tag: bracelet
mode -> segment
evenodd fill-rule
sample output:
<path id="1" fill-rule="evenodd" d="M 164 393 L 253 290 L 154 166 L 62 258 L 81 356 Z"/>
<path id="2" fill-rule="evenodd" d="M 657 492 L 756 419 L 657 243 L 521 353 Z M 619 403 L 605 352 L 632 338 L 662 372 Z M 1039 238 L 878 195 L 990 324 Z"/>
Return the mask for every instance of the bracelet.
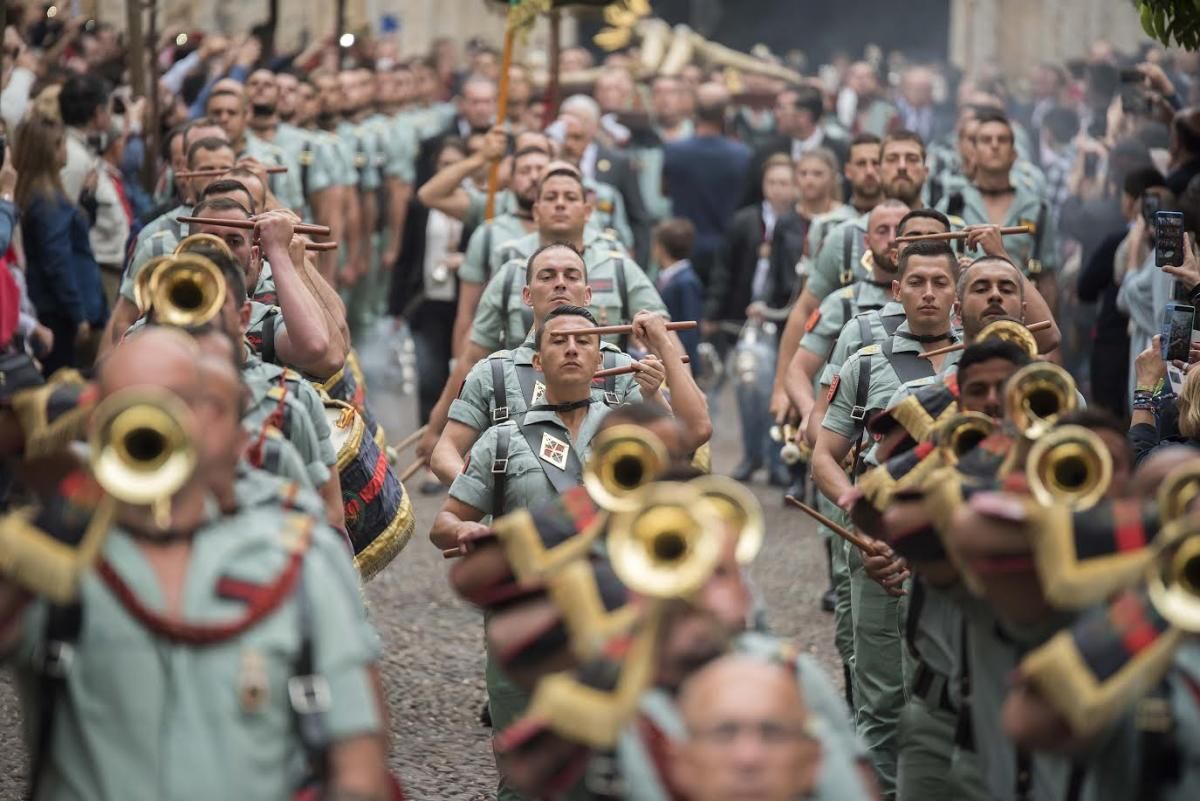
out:
<path id="1" fill-rule="evenodd" d="M 1146 411 L 1153 412 L 1155 408 L 1153 392 L 1150 390 L 1140 388 L 1135 390 L 1131 408 L 1136 411 Z"/>

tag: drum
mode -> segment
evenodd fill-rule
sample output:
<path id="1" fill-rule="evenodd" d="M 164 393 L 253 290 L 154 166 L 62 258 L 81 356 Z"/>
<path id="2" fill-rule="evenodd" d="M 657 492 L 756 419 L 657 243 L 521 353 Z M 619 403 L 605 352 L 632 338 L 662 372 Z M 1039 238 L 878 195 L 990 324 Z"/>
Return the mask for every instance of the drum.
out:
<path id="1" fill-rule="evenodd" d="M 331 398 L 348 403 L 361 415 L 371 436 L 380 448 L 386 449 L 386 435 L 370 408 L 366 398 L 366 383 L 356 353 L 351 349 L 346 358 L 346 362 L 340 370 L 319 385 Z"/>
<path id="2" fill-rule="evenodd" d="M 326 400 L 325 413 L 331 429 L 331 441 L 337 455 L 337 469 L 341 486 L 346 526 L 355 554 L 355 562 L 365 582 L 385 567 L 406 545 L 414 532 L 415 522 L 411 502 L 383 451 L 372 437 L 367 435 L 367 424 L 351 405 L 337 400 Z"/>

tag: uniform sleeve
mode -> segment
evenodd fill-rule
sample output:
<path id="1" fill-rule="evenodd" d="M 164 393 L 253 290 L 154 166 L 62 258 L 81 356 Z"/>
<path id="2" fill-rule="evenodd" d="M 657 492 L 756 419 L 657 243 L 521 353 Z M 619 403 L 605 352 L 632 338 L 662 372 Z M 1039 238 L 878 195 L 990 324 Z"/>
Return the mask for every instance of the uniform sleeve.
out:
<path id="1" fill-rule="evenodd" d="M 833 377 L 837 375 L 850 356 L 862 346 L 857 326 L 844 326 L 838 336 L 832 352 L 821 375 L 820 383 L 827 386 L 832 383 Z"/>
<path id="2" fill-rule="evenodd" d="M 323 443 L 317 439 L 314 421 L 302 403 L 289 396 L 287 402 L 289 406 L 288 413 L 294 418 L 293 425 L 289 426 L 290 434 L 289 441 L 295 446 L 306 466 L 307 471 L 314 486 L 319 487 L 328 481 L 331 475 L 330 464 L 336 464 L 336 455 L 328 438 Z"/>
<path id="3" fill-rule="evenodd" d="M 470 340 L 490 352 L 498 350 L 503 346 L 502 337 L 508 324 L 501 314 L 503 303 L 504 277 L 507 270 L 513 269 L 514 262 L 509 262 L 489 281 L 482 295 L 474 317 Z"/>
<path id="4" fill-rule="evenodd" d="M 632 249 L 635 245 L 633 232 L 629 222 L 623 198 L 619 192 L 612 191 L 612 199 L 611 226 L 626 249 Z"/>
<path id="5" fill-rule="evenodd" d="M 333 469 L 337 462 L 337 456 L 332 443 L 332 431 L 324 412 L 324 405 L 316 391 L 306 382 L 302 382 L 297 385 L 298 389 L 298 396 L 308 411 L 308 416 L 312 422 L 314 434 L 319 446 L 321 459 L 326 466 Z"/>
<path id="6" fill-rule="evenodd" d="M 482 284 L 486 283 L 486 263 L 487 255 L 484 251 L 486 242 L 494 236 L 493 223 L 487 222 L 475 228 L 470 238 L 464 260 L 458 271 L 458 276 L 461 281 L 471 283 Z M 488 231 L 492 231 L 492 237 L 488 236 Z"/>
<path id="7" fill-rule="evenodd" d="M 822 428 L 849 439 L 853 439 L 856 432 L 856 426 L 851 416 L 861 363 L 857 356 L 852 356 L 843 366 L 838 374 L 838 380 L 831 384 L 832 397 L 822 423 Z"/>
<path id="8" fill-rule="evenodd" d="M 410 184 L 415 181 L 415 158 L 418 145 L 415 134 L 411 126 L 397 123 L 384 131 L 381 137 L 381 145 L 386 158 L 384 169 L 384 176 Z"/>
<path id="9" fill-rule="evenodd" d="M 134 294 L 135 279 L 138 273 L 145 264 L 152 259 L 166 255 L 173 250 L 177 243 L 171 244 L 175 238 L 167 231 L 160 231 L 143 240 L 138 242 L 128 267 L 123 274 L 120 289 L 120 294 L 132 303 L 135 299 Z"/>
<path id="10" fill-rule="evenodd" d="M 621 399 L 621 404 L 633 404 L 642 402 L 644 399 L 642 394 L 640 385 L 635 381 L 632 374 L 617 377 L 616 382 L 616 393 Z"/>
<path id="11" fill-rule="evenodd" d="M 339 185 L 338 175 L 341 165 L 341 161 L 333 144 L 320 137 L 314 137 L 310 143 L 312 154 L 312 162 L 307 169 L 308 190 L 311 195 L 332 187 Z M 298 167 L 301 172 L 306 168 Z"/>
<path id="12" fill-rule="evenodd" d="M 462 473 L 455 478 L 449 490 L 449 496 L 486 514 L 491 510 L 494 487 L 494 482 L 491 468 L 495 457 L 496 439 L 499 427 L 493 427 L 486 430 L 472 448 L 467 462 Z"/>
<path id="13" fill-rule="evenodd" d="M 329 736 L 335 742 L 381 731 L 380 703 L 370 669 L 377 661 L 381 652 L 379 639 L 368 619 L 357 574 L 348 550 L 333 530 L 319 524 L 313 534 L 313 541 L 305 560 L 305 580 L 303 590 L 306 594 L 312 623 L 314 669 L 329 684 L 330 706 L 324 720 Z"/>
<path id="14" fill-rule="evenodd" d="M 844 322 L 842 313 L 843 309 L 843 299 L 834 294 L 822 301 L 815 320 L 806 321 L 806 331 L 800 342 L 800 347 L 823 358 L 827 358 L 835 346 Z"/>
<path id="15" fill-rule="evenodd" d="M 826 237 L 816 258 L 811 273 L 808 278 L 807 287 L 817 298 L 824 299 L 839 286 L 838 278 L 843 257 L 843 241 L 848 232 L 846 226 L 842 225 L 832 230 Z"/>
<path id="16" fill-rule="evenodd" d="M 490 427 L 491 401 L 494 391 L 491 373 L 490 360 L 484 359 L 472 367 L 467 376 L 458 397 L 452 402 L 449 412 L 449 419 L 457 421 L 478 431 L 483 431 Z"/>
<path id="17" fill-rule="evenodd" d="M 667 309 L 659 293 L 640 266 L 630 258 L 623 258 L 622 263 L 625 272 L 628 295 L 628 305 L 631 315 L 643 310 L 660 314 L 670 319 Z"/>

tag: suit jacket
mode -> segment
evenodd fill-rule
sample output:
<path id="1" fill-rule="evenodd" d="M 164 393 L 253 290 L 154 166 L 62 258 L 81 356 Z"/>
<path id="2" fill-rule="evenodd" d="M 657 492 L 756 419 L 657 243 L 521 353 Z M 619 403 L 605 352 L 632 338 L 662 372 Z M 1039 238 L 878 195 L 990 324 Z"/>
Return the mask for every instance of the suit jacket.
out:
<path id="1" fill-rule="evenodd" d="M 747 191 L 743 203 L 747 205 L 762 202 L 762 171 L 767 160 L 772 156 L 780 153 L 791 156 L 793 149 L 793 141 L 789 136 L 774 135 L 755 151 L 751 166 L 750 179 L 747 183 Z M 832 137 L 828 131 L 824 131 L 821 147 L 829 148 L 837 157 L 839 180 L 844 180 L 841 170 L 849 156 L 850 145 L 847 139 Z"/>
<path id="2" fill-rule="evenodd" d="M 419 188 L 436 173 L 436 155 L 445 139 L 452 136 L 456 137 L 460 136 L 461 117 L 457 116 L 448 126 L 434 136 L 421 140 L 417 156 L 415 188 Z"/>
<path id="3" fill-rule="evenodd" d="M 611 185 L 621 194 L 627 217 L 635 239 L 634 257 L 641 266 L 649 262 L 650 239 L 651 229 L 654 221 L 647 209 L 641 192 L 637 173 L 631 161 L 626 155 L 597 142 L 597 155 L 594 180 Z"/>
<path id="4" fill-rule="evenodd" d="M 660 285 L 658 289 L 672 319 L 677 321 L 688 320 L 702 321 L 704 309 L 704 288 L 693 267 L 689 264 L 671 277 L 666 283 Z M 701 335 L 697 329 L 677 332 L 691 361 L 690 365 L 694 371 L 699 363 L 698 347 Z"/>
<path id="5" fill-rule="evenodd" d="M 753 279 L 765 233 L 761 202 L 741 209 L 735 215 L 729 227 L 724 245 L 713 269 L 706 296 L 704 315 L 705 319 L 715 321 L 744 321 L 746 317 L 745 310 L 752 300 Z"/>

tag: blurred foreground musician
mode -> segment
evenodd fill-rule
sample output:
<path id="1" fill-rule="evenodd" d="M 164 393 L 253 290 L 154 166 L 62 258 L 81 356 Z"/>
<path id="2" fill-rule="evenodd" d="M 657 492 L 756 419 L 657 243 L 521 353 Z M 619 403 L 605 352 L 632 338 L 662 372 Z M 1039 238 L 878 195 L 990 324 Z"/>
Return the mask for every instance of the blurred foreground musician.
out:
<path id="1" fill-rule="evenodd" d="M 231 498 L 235 479 L 240 396 L 202 379 L 201 357 L 189 336 L 173 330 L 153 329 L 132 336 L 105 362 L 100 379 L 101 410 L 95 421 L 94 475 L 77 474 L 61 486 L 62 497 L 29 520 L 9 515 L 0 522 L 8 555 L 30 554 L 31 543 L 47 537 L 67 548 L 48 561 L 44 547 L 3 580 L 3 656 L 18 675 L 33 757 L 31 799 L 108 798 L 153 801 L 186 793 L 215 798 L 290 799 L 314 778 L 328 797 L 389 798 L 385 730 L 376 666 L 378 642 L 366 619 L 356 576 L 341 537 L 319 521 L 276 502 L 239 507 L 213 518 L 216 498 Z"/>

